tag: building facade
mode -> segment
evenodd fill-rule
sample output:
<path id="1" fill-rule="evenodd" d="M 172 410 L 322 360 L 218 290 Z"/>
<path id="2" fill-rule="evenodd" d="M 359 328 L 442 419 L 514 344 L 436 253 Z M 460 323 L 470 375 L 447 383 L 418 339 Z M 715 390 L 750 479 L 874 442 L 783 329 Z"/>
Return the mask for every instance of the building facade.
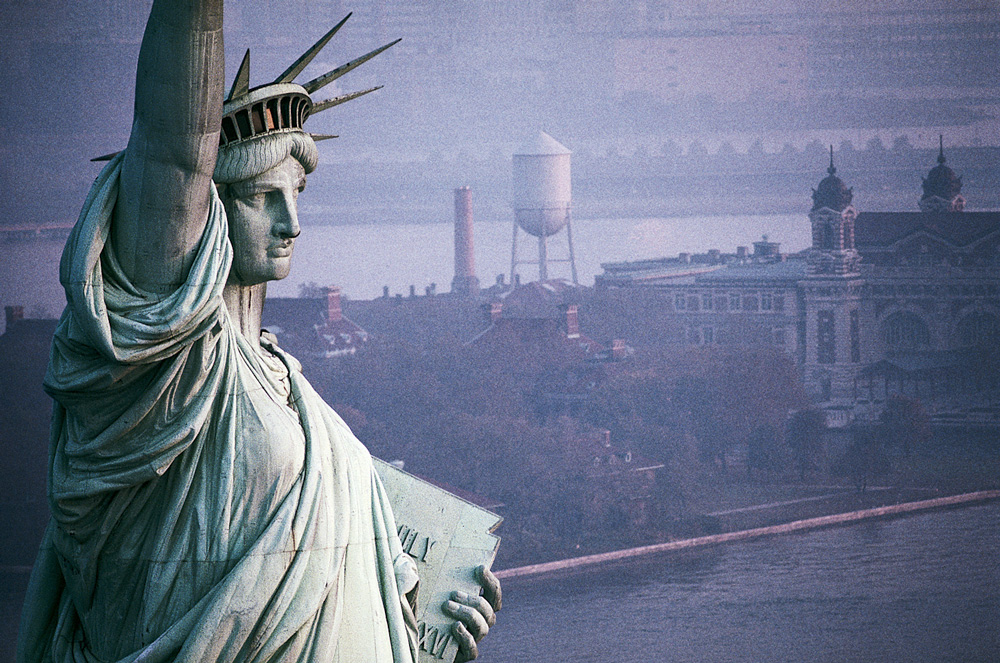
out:
<path id="1" fill-rule="evenodd" d="M 674 341 L 679 344 L 739 344 L 776 346 L 794 357 L 812 400 L 833 407 L 883 400 L 892 392 L 916 396 L 944 407 L 949 398 L 975 391 L 996 407 L 997 380 L 983 372 L 1000 341 L 1000 212 L 966 212 L 961 179 L 947 165 L 942 148 L 936 165 L 923 180 L 923 193 L 914 212 L 858 212 L 853 205 L 853 191 L 837 176 L 832 155 L 827 175 L 813 192 L 809 219 L 812 229 L 812 246 L 803 252 L 787 255 L 765 237 L 750 251 L 740 246 L 734 254 L 713 252 L 656 260 L 605 264 L 596 281 L 597 289 L 624 295 L 639 290 L 658 293 L 658 304 L 669 311 Z"/>

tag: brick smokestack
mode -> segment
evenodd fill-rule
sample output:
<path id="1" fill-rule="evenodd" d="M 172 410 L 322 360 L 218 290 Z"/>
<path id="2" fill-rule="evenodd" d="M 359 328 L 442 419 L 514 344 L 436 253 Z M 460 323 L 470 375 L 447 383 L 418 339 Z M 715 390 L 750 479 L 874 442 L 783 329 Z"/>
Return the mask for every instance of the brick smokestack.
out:
<path id="1" fill-rule="evenodd" d="M 453 293 L 465 295 L 476 295 L 479 290 L 479 282 L 475 274 L 471 191 L 469 187 L 463 186 L 455 190 L 454 268 L 454 276 L 451 289 Z"/>
<path id="2" fill-rule="evenodd" d="M 578 319 L 578 308 L 576 304 L 566 304 L 561 307 L 564 317 L 563 325 L 568 338 L 578 338 L 580 334 Z"/>
<path id="3" fill-rule="evenodd" d="M 326 288 L 327 296 L 327 324 L 342 321 L 341 295 L 341 289 L 335 286 Z"/>

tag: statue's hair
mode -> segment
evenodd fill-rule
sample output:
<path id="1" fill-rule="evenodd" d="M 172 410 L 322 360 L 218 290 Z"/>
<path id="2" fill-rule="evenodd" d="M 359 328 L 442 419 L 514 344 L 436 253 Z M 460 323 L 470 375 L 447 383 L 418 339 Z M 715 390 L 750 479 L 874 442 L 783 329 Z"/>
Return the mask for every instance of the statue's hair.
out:
<path id="1" fill-rule="evenodd" d="M 300 162 L 307 174 L 315 170 L 318 163 L 318 151 L 314 140 L 306 133 L 298 131 L 264 135 L 256 139 L 246 140 L 220 147 L 213 178 L 217 184 L 230 184 L 255 177 L 275 167 L 290 155 Z"/>

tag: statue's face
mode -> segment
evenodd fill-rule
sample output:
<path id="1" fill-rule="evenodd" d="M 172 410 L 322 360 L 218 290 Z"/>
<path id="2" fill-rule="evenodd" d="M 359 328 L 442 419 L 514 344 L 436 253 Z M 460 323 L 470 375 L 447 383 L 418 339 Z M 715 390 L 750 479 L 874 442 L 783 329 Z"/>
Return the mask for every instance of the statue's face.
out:
<path id="1" fill-rule="evenodd" d="M 300 232 L 297 216 L 297 196 L 305 187 L 305 171 L 296 159 L 289 156 L 275 167 L 255 177 L 222 187 L 222 197 L 228 218 L 230 238 L 234 249 L 234 257 L 229 280 L 241 285 L 252 285 L 285 278 L 289 273 L 294 241 Z"/>

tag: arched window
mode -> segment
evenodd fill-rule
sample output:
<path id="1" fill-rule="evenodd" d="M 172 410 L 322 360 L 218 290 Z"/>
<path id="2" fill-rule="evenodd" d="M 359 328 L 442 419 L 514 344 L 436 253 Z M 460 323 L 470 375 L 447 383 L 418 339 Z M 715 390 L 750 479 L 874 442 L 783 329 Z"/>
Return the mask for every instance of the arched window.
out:
<path id="1" fill-rule="evenodd" d="M 930 345 L 930 335 L 926 323 L 918 316 L 912 313 L 900 312 L 889 316 L 882 325 L 882 337 L 890 353 L 909 352 L 928 349 Z"/>
<path id="2" fill-rule="evenodd" d="M 980 311 L 969 313 L 960 319 L 957 326 L 958 340 L 961 347 L 993 346 L 1000 343 L 1000 319 L 994 314 Z"/>
<path id="3" fill-rule="evenodd" d="M 819 226 L 819 249 L 832 250 L 834 247 L 834 233 L 833 224 L 827 221 L 822 221 Z"/>

